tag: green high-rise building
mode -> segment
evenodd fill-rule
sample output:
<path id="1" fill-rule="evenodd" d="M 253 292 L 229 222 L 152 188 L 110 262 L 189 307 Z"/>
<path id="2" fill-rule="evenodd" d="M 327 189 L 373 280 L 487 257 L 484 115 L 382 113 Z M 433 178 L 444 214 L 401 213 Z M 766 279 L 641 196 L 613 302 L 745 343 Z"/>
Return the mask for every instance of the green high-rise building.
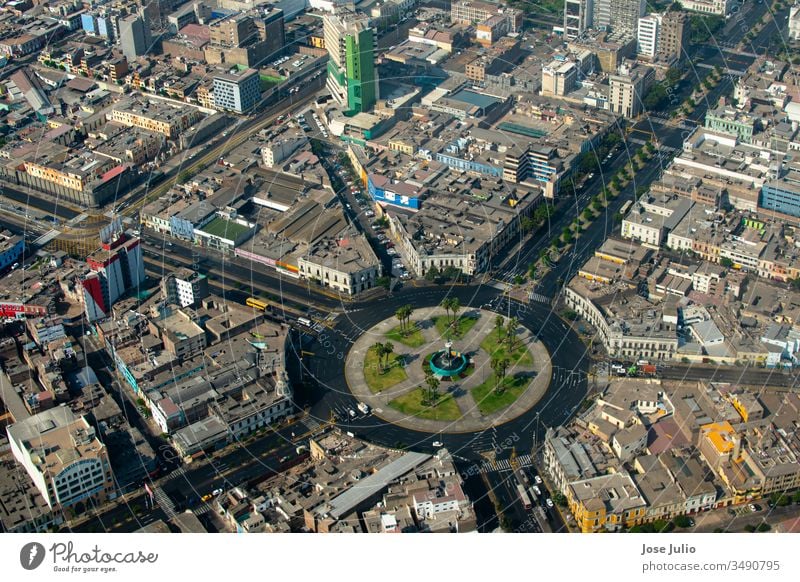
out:
<path id="1" fill-rule="evenodd" d="M 328 87 L 335 99 L 343 105 L 350 114 L 372 111 L 378 97 L 378 89 L 375 62 L 375 32 L 367 19 L 344 9 L 334 14 L 326 15 L 324 19 L 324 29 L 325 45 L 330 57 L 328 64 Z"/>

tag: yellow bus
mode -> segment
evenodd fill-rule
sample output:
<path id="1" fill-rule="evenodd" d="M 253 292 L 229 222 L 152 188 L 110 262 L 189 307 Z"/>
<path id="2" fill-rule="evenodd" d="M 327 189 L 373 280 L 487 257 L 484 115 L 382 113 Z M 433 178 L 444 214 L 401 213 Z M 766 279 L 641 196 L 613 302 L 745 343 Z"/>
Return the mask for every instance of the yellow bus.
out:
<path id="1" fill-rule="evenodd" d="M 263 301 L 251 297 L 246 300 L 245 304 L 250 307 L 264 311 L 268 310 L 269 304 Z"/>

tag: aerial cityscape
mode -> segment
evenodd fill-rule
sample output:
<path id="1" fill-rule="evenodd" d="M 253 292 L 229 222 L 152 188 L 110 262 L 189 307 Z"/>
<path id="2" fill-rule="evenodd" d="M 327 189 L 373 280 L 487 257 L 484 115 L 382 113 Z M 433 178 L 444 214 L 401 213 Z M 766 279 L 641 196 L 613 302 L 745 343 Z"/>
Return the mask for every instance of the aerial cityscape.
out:
<path id="1" fill-rule="evenodd" d="M 0 12 L 0 533 L 800 533 L 800 203 L 800 0 L 8 0 Z"/>

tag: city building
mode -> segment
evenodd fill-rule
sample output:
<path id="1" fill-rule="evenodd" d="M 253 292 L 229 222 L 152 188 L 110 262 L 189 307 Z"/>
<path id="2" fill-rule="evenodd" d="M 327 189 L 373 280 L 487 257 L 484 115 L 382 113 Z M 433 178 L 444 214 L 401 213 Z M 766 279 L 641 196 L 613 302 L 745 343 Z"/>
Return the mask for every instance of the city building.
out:
<path id="1" fill-rule="evenodd" d="M 68 407 L 60 406 L 35 415 L 7 427 L 9 442 L 14 457 L 24 468 L 33 481 L 37 489 L 51 509 L 73 509 L 79 513 L 88 507 L 98 505 L 116 496 L 111 468 L 106 447 L 98 438 L 94 429 L 85 417 L 76 417 Z"/>
<path id="2" fill-rule="evenodd" d="M 578 75 L 578 68 L 574 62 L 554 60 L 550 63 L 542 67 L 542 85 L 541 92 L 542 96 L 562 96 L 566 95 L 575 89 L 577 85 Z"/>
<path id="3" fill-rule="evenodd" d="M 593 19 L 593 4 L 592 0 L 565 0 L 564 19 L 564 38 L 570 40 L 580 37 L 587 29 L 592 27 Z"/>
<path id="4" fill-rule="evenodd" d="M 106 120 L 116 122 L 128 126 L 135 126 L 154 133 L 159 133 L 170 139 L 177 139 L 182 132 L 188 129 L 202 118 L 202 113 L 194 107 L 180 107 L 157 100 L 142 100 L 130 98 L 123 98 L 106 112 Z"/>
<path id="5" fill-rule="evenodd" d="M 790 39 L 795 40 L 800 40 L 800 4 L 796 4 L 790 8 L 789 19 L 789 29 L 788 34 Z"/>
<path id="6" fill-rule="evenodd" d="M 380 261 L 363 235 L 351 234 L 335 240 L 325 239 L 310 247 L 306 254 L 298 258 L 298 266 L 301 277 L 313 280 L 324 286 L 329 287 L 345 295 L 353 295 L 374 288 L 382 270 Z"/>
<path id="7" fill-rule="evenodd" d="M 237 65 L 242 67 L 257 68 L 266 66 L 269 61 L 277 58 L 285 49 L 286 41 L 285 37 L 284 14 L 281 9 L 271 8 L 256 13 L 252 12 L 234 14 L 212 23 L 208 28 L 210 35 L 208 44 L 204 50 L 205 60 L 211 64 Z"/>
<path id="8" fill-rule="evenodd" d="M 686 51 L 689 45 L 690 27 L 689 20 L 686 13 L 681 11 L 669 11 L 661 16 L 659 25 L 657 49 L 659 58 L 666 62 L 683 61 L 686 56 Z"/>
<path id="9" fill-rule="evenodd" d="M 372 110 L 378 97 L 378 83 L 375 62 L 376 30 L 370 26 L 369 20 L 350 11 L 342 9 L 333 14 L 326 14 L 323 20 L 324 24 L 325 46 L 329 55 L 327 85 L 336 101 L 353 113 L 366 113 Z"/>
<path id="10" fill-rule="evenodd" d="M 0 273 L 17 263 L 22 256 L 25 248 L 25 239 L 19 235 L 14 235 L 8 231 L 2 231 L 0 234 Z"/>
<path id="11" fill-rule="evenodd" d="M 682 7 L 686 10 L 708 14 L 723 16 L 729 14 L 731 9 L 734 4 L 733 0 L 678 0 Z"/>
<path id="12" fill-rule="evenodd" d="M 145 278 L 142 250 L 139 239 L 122 232 L 113 232 L 107 236 L 105 241 L 101 240 L 101 248 L 85 258 L 90 271 L 82 278 L 83 298 L 86 316 L 91 321 L 102 319 L 109 315 L 113 304 L 129 290 L 137 290 L 139 285 L 143 283 Z"/>
<path id="13" fill-rule="evenodd" d="M 519 32 L 523 24 L 523 11 L 518 9 L 508 7 L 507 5 L 500 3 L 487 2 L 478 0 L 458 0 L 450 3 L 450 14 L 452 22 L 468 25 L 477 25 L 482 23 L 494 16 L 499 15 L 508 20 L 510 32 Z"/>
<path id="14" fill-rule="evenodd" d="M 569 483 L 566 492 L 567 502 L 580 530 L 584 533 L 603 531 L 618 531 L 623 528 L 628 528 L 644 521 L 646 514 L 647 504 L 630 475 L 622 472 Z"/>
<path id="15" fill-rule="evenodd" d="M 133 61 L 138 57 L 146 55 L 150 49 L 151 41 L 147 23 L 143 17 L 135 14 L 132 14 L 121 19 L 119 24 L 120 36 L 120 45 L 123 53 L 129 61 Z"/>
<path id="16" fill-rule="evenodd" d="M 214 104 L 219 109 L 241 114 L 246 113 L 256 106 L 261 96 L 261 85 L 258 71 L 251 69 L 247 69 L 237 73 L 218 74 L 214 77 L 213 90 Z"/>
<path id="17" fill-rule="evenodd" d="M 655 14 L 650 15 L 640 18 L 638 22 L 637 47 L 637 54 L 641 57 L 654 58 L 659 50 L 660 30 L 662 16 Z"/>
<path id="18" fill-rule="evenodd" d="M 585 0 L 586 11 L 592 10 L 591 20 L 587 21 L 585 27 L 600 30 L 610 30 L 617 34 L 636 36 L 638 19 L 645 15 L 645 0 Z M 575 12 L 574 6 L 571 11 Z"/>
<path id="19" fill-rule="evenodd" d="M 621 65 L 616 73 L 609 76 L 610 93 L 609 98 L 609 107 L 611 111 L 630 119 L 637 117 L 644 110 L 642 100 L 655 80 L 655 72 L 652 68 L 642 65 L 627 63 Z"/>
<path id="20" fill-rule="evenodd" d="M 181 307 L 186 307 L 193 306 L 209 295 L 208 280 L 205 275 L 187 267 L 181 267 L 176 271 L 168 273 L 160 282 L 161 290 L 162 294 L 168 303 L 175 304 Z"/>

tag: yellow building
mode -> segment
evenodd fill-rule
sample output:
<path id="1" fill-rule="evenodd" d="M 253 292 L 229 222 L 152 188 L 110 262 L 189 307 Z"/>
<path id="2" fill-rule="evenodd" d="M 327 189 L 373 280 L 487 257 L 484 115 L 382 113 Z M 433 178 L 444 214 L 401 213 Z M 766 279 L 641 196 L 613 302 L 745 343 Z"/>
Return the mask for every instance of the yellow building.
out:
<path id="1" fill-rule="evenodd" d="M 24 163 L 25 170 L 30 176 L 51 182 L 64 187 L 79 191 L 83 190 L 86 183 L 86 173 L 79 174 L 69 170 L 63 170 L 38 164 L 33 162 L 28 161 Z"/>
<path id="2" fill-rule="evenodd" d="M 325 42 L 323 36 L 318 36 L 310 35 L 308 38 L 310 42 L 311 46 L 316 48 L 325 49 Z"/>
<path id="3" fill-rule="evenodd" d="M 624 527 L 628 528 L 643 522 L 646 516 L 647 507 L 646 503 L 631 477 L 626 473 L 616 473 L 570 483 L 567 487 L 566 496 L 569 507 L 578 525 L 583 533 L 606 531 L 616 531 Z"/>
<path id="4" fill-rule="evenodd" d="M 179 134 L 201 118 L 200 112 L 190 107 L 175 107 L 155 101 L 147 102 L 128 101 L 120 103 L 107 113 L 107 120 L 118 122 L 128 126 L 134 126 L 164 135 L 171 139 L 177 138 Z"/>

